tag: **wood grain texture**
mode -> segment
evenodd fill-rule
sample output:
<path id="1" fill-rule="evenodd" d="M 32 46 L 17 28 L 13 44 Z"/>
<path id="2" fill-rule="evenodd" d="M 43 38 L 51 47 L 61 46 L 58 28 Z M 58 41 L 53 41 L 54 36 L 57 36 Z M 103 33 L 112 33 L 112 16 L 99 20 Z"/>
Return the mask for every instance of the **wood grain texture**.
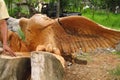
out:
<path id="1" fill-rule="evenodd" d="M 31 75 L 32 80 L 64 80 L 64 68 L 61 63 L 56 57 L 57 56 L 55 56 L 48 52 L 32 52 L 31 61 L 32 71 L 32 75 L 31 73 L 32 77 Z M 59 57 L 61 57 L 60 55 Z"/>
<path id="2" fill-rule="evenodd" d="M 59 41 L 58 44 L 59 45 L 63 45 L 60 47 L 64 47 L 61 49 L 64 51 L 68 50 L 68 52 L 76 52 L 80 47 L 83 51 L 84 52 L 88 52 L 93 51 L 97 48 L 114 48 L 116 44 L 118 44 L 120 41 L 120 31 L 116 31 L 111 29 L 105 28 L 105 27 L 90 20 L 82 16 L 71 16 L 67 17 L 64 17 L 59 19 L 59 23 L 57 24 L 61 23 L 60 24 L 58 27 L 57 25 L 53 27 L 54 33 L 55 31 L 56 38 L 59 38 L 56 41 L 56 42 Z M 63 43 L 65 44 L 62 44 Z"/>
<path id="3" fill-rule="evenodd" d="M 27 80 L 29 77 L 31 73 L 31 69 L 30 58 L 26 57 L 13 57 L 2 55 L 0 55 L 0 80 Z"/>

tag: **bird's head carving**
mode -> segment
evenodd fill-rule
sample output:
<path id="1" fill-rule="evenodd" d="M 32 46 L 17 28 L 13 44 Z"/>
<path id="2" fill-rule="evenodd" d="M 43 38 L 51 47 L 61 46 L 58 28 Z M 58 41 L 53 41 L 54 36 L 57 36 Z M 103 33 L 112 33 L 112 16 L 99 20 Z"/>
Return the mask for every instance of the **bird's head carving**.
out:
<path id="1" fill-rule="evenodd" d="M 40 29 L 38 30 L 43 29 L 47 27 L 53 23 L 54 21 L 54 20 L 50 18 L 45 15 L 40 14 L 36 14 L 34 15 L 29 19 L 25 18 L 21 18 L 19 24 L 23 32 L 26 33 L 26 30 L 38 29 Z"/>

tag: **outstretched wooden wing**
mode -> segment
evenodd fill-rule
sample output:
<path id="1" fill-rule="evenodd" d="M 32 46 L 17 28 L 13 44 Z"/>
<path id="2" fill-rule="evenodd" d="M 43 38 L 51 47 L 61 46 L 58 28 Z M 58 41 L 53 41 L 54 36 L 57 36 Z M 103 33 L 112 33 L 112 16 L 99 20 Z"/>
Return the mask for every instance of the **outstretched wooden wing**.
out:
<path id="1" fill-rule="evenodd" d="M 98 48 L 114 48 L 116 44 L 118 44 L 120 40 L 120 32 L 118 31 L 113 30 L 109 29 L 106 28 L 101 25 L 98 24 L 84 17 L 80 16 L 68 16 L 70 17 L 65 17 L 57 19 L 56 18 L 57 23 L 55 24 L 53 28 L 55 35 L 55 40 L 57 44 L 57 45 L 61 50 L 64 53 L 68 53 L 68 54 L 72 52 L 72 53 L 77 52 L 79 52 L 80 48 L 83 52 L 89 52 L 93 51 Z"/>

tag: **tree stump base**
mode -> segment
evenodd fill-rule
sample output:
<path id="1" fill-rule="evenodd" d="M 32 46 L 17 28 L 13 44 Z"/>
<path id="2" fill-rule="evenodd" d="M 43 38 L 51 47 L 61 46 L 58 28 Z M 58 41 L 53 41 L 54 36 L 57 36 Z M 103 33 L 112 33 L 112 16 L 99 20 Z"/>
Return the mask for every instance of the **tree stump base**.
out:
<path id="1" fill-rule="evenodd" d="M 0 80 L 64 80 L 64 67 L 62 63 L 64 62 L 64 59 L 60 56 L 47 52 L 41 52 L 43 51 L 39 52 L 38 52 L 24 53 L 20 52 L 15 54 L 20 55 L 16 57 L 12 57 L 5 55 L 0 55 Z M 31 53 L 31 57 L 30 55 Z"/>
<path id="2" fill-rule="evenodd" d="M 28 57 L 21 57 L 23 56 L 19 57 L 12 57 L 4 55 L 0 55 L 0 80 L 26 80 L 30 77 L 31 71 L 31 67 L 30 58 Z"/>

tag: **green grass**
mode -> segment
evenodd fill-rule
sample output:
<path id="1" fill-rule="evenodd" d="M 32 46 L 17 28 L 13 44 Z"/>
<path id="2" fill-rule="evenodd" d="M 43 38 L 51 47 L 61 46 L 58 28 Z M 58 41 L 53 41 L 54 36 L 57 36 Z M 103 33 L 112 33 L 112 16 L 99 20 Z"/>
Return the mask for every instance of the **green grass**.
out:
<path id="1" fill-rule="evenodd" d="M 85 16 L 100 24 L 110 28 L 120 30 L 120 14 L 114 14 L 110 13 L 107 15 L 106 13 L 102 13 L 101 11 L 101 13 L 99 12 L 94 14 L 94 18 L 92 14 L 93 13 L 88 12 L 90 13 L 83 13 L 83 16 Z"/>
<path id="2" fill-rule="evenodd" d="M 109 72 L 111 75 L 120 76 L 120 66 L 118 66 L 112 70 L 109 71 Z"/>

